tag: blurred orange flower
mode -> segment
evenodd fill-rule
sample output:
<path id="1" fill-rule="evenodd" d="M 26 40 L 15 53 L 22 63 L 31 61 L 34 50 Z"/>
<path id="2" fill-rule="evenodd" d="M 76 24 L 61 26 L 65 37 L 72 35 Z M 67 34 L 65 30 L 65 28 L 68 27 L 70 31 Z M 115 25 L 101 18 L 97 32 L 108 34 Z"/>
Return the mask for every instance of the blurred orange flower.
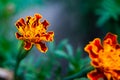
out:
<path id="1" fill-rule="evenodd" d="M 48 25 L 49 25 L 48 21 L 44 20 L 43 22 L 40 22 L 40 19 L 43 17 L 39 14 L 35 14 L 34 17 L 29 16 L 25 18 L 27 19 L 25 20 L 22 18 L 21 18 L 16 22 L 16 26 L 18 30 L 18 32 L 16 32 L 16 38 L 20 40 L 23 40 L 24 42 L 24 49 L 26 50 L 30 50 L 33 44 L 35 44 L 35 45 L 39 51 L 43 52 L 44 53 L 48 50 L 47 45 L 46 47 L 45 42 L 53 41 L 54 33 L 53 31 L 47 32 Z"/>
<path id="2" fill-rule="evenodd" d="M 101 45 L 101 40 L 98 38 L 95 39 L 91 42 L 85 47 L 85 51 L 88 52 L 89 56 L 91 59 L 91 65 L 95 67 L 95 70 L 94 70 L 87 74 L 88 78 L 90 78 L 90 80 L 100 80 L 98 79 L 107 80 L 120 80 L 120 44 L 118 44 L 117 39 L 117 35 L 111 33 L 107 33 L 107 34 L 104 39 Z"/>

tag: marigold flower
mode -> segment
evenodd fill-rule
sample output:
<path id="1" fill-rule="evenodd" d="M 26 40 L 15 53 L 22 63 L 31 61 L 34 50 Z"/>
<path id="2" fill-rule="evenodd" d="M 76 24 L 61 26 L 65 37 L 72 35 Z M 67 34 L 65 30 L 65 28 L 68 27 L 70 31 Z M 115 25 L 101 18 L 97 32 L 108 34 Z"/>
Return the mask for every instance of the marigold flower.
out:
<path id="1" fill-rule="evenodd" d="M 101 45 L 101 40 L 98 38 L 95 39 L 91 42 L 85 47 L 85 51 L 88 52 L 89 56 L 91 59 L 91 65 L 95 67 L 96 69 L 87 74 L 88 78 L 90 78 L 90 80 L 100 80 L 98 79 L 102 78 L 102 80 L 120 80 L 120 44 L 118 44 L 117 39 L 117 35 L 111 33 L 107 33 L 107 34 L 104 39 Z"/>
<path id="2" fill-rule="evenodd" d="M 21 18 L 16 22 L 16 26 L 18 30 L 19 31 L 15 33 L 17 34 L 15 34 L 17 39 L 25 41 L 24 42 L 24 49 L 26 50 L 30 50 L 33 44 L 35 44 L 36 48 L 40 51 L 44 53 L 48 50 L 47 45 L 46 47 L 45 42 L 48 42 L 53 41 L 54 34 L 55 33 L 51 31 L 47 32 L 47 29 L 49 24 L 47 20 L 45 20 L 42 22 L 40 22 L 40 19 L 43 17 L 39 14 L 35 14 L 34 17 L 29 16 L 25 18 L 27 19 L 25 20 L 22 18 Z"/>

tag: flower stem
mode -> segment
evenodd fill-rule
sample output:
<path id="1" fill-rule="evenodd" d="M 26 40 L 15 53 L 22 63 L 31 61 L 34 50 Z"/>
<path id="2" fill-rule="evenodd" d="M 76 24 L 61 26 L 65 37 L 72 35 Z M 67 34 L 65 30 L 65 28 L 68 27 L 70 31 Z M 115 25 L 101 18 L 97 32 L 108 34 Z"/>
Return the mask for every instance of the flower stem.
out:
<path id="1" fill-rule="evenodd" d="M 16 64 L 14 72 L 14 80 L 18 80 L 17 77 L 17 72 L 21 61 L 17 61 Z"/>
<path id="2" fill-rule="evenodd" d="M 19 54 L 18 52 L 16 63 L 14 73 L 14 80 L 18 80 L 17 74 L 18 72 L 19 66 L 21 62 L 28 54 L 30 50 L 27 51 L 23 49 L 23 42 L 22 42 L 20 47 L 19 50 Z"/>
<path id="3" fill-rule="evenodd" d="M 82 77 L 95 68 L 91 67 L 93 66 L 88 66 L 88 67 L 83 69 L 79 72 L 70 76 L 64 78 L 63 80 L 73 80 L 73 79 Z"/>

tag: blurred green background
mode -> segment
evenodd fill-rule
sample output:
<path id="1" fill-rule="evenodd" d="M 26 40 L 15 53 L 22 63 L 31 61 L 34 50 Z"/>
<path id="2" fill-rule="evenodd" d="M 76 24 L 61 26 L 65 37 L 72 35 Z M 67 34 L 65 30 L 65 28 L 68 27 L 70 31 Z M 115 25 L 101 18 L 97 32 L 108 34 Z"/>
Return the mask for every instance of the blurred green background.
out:
<path id="1" fill-rule="evenodd" d="M 49 48 L 48 52 L 46 54 L 42 54 L 35 48 L 33 48 L 28 56 L 22 62 L 19 68 L 19 79 L 22 80 L 88 80 L 86 76 L 87 72 L 89 72 L 89 68 L 88 70 L 90 60 L 87 53 L 84 52 L 84 48 L 87 43 L 97 37 L 103 38 L 107 32 L 111 32 L 117 34 L 118 36 L 118 40 L 120 40 L 120 0 L 0 0 L 0 68 L 8 69 L 9 70 L 13 71 L 16 62 L 16 58 L 18 51 L 18 47 L 20 46 L 19 42 L 20 41 L 15 38 L 15 32 L 17 32 L 17 30 L 14 24 L 15 24 L 16 20 L 17 20 L 22 17 L 24 18 L 27 16 L 33 16 L 35 12 L 36 13 L 40 13 L 43 17 L 43 19 L 47 19 L 50 23 L 51 24 L 49 28 L 49 30 L 51 30 L 55 32 L 55 37 L 54 42 L 50 43 L 47 44 Z"/>

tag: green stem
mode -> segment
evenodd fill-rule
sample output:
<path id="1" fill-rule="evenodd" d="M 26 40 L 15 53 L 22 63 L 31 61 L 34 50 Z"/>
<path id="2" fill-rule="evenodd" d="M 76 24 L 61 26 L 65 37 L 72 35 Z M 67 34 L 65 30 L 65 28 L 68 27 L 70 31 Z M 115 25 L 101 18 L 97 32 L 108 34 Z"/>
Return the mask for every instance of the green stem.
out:
<path id="1" fill-rule="evenodd" d="M 19 54 L 18 52 L 16 63 L 14 73 L 14 80 L 18 80 L 17 74 L 19 66 L 21 62 L 28 54 L 28 53 L 30 50 L 27 51 L 23 49 L 23 41 L 20 47 L 19 52 Z"/>
<path id="2" fill-rule="evenodd" d="M 73 79 L 82 77 L 92 70 L 95 69 L 91 66 L 86 67 L 88 68 L 83 69 L 79 72 L 75 74 L 74 74 L 71 76 L 66 77 L 62 80 L 73 80 Z"/>
<path id="3" fill-rule="evenodd" d="M 14 73 L 14 80 L 17 80 L 17 73 L 21 60 L 20 61 L 21 54 L 23 50 L 22 46 L 23 48 L 23 42 L 22 42 L 20 47 L 19 50 L 16 60 L 16 63 Z"/>
<path id="4" fill-rule="evenodd" d="M 14 80 L 18 80 L 17 77 L 17 72 L 21 61 L 20 60 L 16 62 L 16 64 L 14 72 Z"/>

